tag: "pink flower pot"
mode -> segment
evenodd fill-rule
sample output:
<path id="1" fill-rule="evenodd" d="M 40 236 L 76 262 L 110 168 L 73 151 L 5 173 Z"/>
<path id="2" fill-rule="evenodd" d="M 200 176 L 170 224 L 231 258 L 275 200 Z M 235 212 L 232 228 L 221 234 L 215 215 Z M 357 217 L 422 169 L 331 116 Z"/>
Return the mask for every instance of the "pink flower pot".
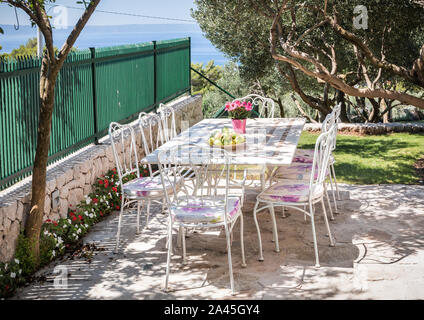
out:
<path id="1" fill-rule="evenodd" d="M 246 123 L 247 119 L 232 119 L 232 125 L 235 132 L 238 133 L 242 134 L 246 133 Z"/>

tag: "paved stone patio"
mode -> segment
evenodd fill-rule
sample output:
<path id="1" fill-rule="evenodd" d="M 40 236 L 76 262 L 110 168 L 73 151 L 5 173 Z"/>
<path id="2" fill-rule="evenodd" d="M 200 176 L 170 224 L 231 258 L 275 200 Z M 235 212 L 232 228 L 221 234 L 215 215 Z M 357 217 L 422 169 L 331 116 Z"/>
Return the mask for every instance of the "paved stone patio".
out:
<path id="1" fill-rule="evenodd" d="M 181 250 L 177 247 L 173 257 L 170 279 L 171 292 L 165 293 L 162 289 L 165 271 L 166 251 L 166 215 L 160 214 L 160 206 L 153 205 L 154 212 L 149 229 L 144 229 L 141 235 L 135 235 L 136 212 L 127 210 L 124 216 L 120 251 L 116 255 L 112 251 L 114 246 L 118 214 L 114 214 L 94 227 L 84 239 L 85 243 L 94 243 L 100 250 L 95 251 L 91 263 L 84 258 L 56 262 L 40 271 L 46 277 L 46 281 L 34 283 L 19 290 L 14 299 L 424 299 L 424 186 L 390 185 L 355 186 L 341 185 L 343 200 L 339 202 L 339 213 L 330 224 L 337 243 L 335 247 L 330 247 L 319 205 L 316 220 L 321 268 L 315 268 L 310 222 L 305 222 L 302 214 L 288 209 L 287 218 L 282 218 L 281 211 L 276 210 L 281 252 L 277 253 L 273 251 L 271 219 L 267 210 L 258 215 L 264 247 L 264 262 L 259 262 L 257 236 L 252 214 L 257 190 L 248 189 L 243 210 L 245 218 L 245 241 L 247 268 L 241 268 L 241 259 L 238 222 L 235 227 L 232 251 L 236 287 L 239 292 L 235 297 L 230 294 L 224 231 L 220 230 L 203 233 L 189 233 L 187 240 L 188 264 L 181 265 Z M 54 268 L 59 265 L 66 266 L 68 273 L 68 287 L 63 289 L 54 287 Z"/>

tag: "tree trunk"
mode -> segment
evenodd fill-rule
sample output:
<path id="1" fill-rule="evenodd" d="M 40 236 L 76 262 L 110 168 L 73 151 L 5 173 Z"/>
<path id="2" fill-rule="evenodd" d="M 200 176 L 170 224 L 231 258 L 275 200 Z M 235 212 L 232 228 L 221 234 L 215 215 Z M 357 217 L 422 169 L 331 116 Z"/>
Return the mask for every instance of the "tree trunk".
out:
<path id="1" fill-rule="evenodd" d="M 283 104 L 281 100 L 281 98 L 278 98 L 277 102 L 279 106 L 280 113 L 280 117 L 283 118 L 285 117 L 285 113 Z"/>
<path id="2" fill-rule="evenodd" d="M 370 114 L 369 115 L 368 121 L 372 123 L 378 122 L 380 114 L 380 106 L 379 102 L 374 100 L 375 99 L 368 98 L 372 106 L 372 110 Z"/>
<path id="3" fill-rule="evenodd" d="M 39 243 L 41 228 L 43 221 L 44 209 L 47 165 L 50 142 L 50 133 L 54 103 L 54 92 L 57 75 L 54 71 L 47 77 L 44 75 L 40 76 L 40 90 L 41 102 L 37 138 L 37 144 L 33 170 L 32 177 L 32 191 L 31 208 L 30 213 L 26 222 L 25 229 L 26 236 L 30 239 L 32 245 L 31 250 L 37 264 L 39 263 L 40 252 Z"/>
<path id="4" fill-rule="evenodd" d="M 345 94 L 343 91 L 337 90 L 336 98 L 337 102 L 337 104 L 341 104 L 341 111 L 340 116 L 341 122 L 345 123 L 349 123 L 350 121 L 347 115 L 347 109 L 345 101 Z"/>
<path id="5" fill-rule="evenodd" d="M 390 121 L 389 117 L 390 113 L 390 111 L 384 113 L 382 119 L 384 124 L 385 123 L 389 123 Z M 389 107 L 386 104 L 385 99 L 381 99 L 380 104 L 380 108 L 381 110 L 385 110 Z"/>

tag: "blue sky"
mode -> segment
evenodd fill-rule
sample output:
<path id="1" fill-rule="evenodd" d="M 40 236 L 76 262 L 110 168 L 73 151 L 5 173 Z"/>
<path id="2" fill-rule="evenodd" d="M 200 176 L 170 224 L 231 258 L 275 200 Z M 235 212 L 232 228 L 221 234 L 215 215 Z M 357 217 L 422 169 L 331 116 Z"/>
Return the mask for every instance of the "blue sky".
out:
<path id="1" fill-rule="evenodd" d="M 124 12 L 134 14 L 174 18 L 188 20 L 193 20 L 190 15 L 190 8 L 194 7 L 193 0 L 106 0 L 102 0 L 97 8 L 99 10 Z M 88 22 L 88 25 L 113 25 L 136 24 L 142 24 L 146 23 L 150 24 L 167 23 L 189 23 L 187 22 L 169 21 L 165 20 L 126 16 L 99 12 L 95 12 Z M 9 24 L 16 24 L 14 9 L 3 3 L 0 3 L 0 25 Z M 83 11 L 81 10 L 67 9 L 68 15 L 68 25 L 74 25 Z M 83 5 L 76 3 L 76 0 L 59 0 L 54 4 L 83 8 Z M 18 9 L 19 24 L 26 25 L 30 24 L 26 14 L 22 10 Z M 50 15 L 54 16 L 54 8 L 49 11 Z"/>

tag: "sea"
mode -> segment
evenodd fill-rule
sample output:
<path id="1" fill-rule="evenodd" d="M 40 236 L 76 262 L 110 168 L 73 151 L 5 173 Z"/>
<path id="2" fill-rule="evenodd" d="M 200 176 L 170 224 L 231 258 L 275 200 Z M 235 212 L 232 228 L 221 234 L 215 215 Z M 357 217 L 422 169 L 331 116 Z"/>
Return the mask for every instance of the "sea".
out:
<path id="1" fill-rule="evenodd" d="M 86 26 L 81 33 L 74 46 L 80 49 L 86 49 L 90 47 L 100 48 L 112 46 L 133 44 L 147 42 L 155 40 L 157 41 L 188 37 L 191 37 L 191 58 L 193 63 L 207 63 L 213 59 L 216 65 L 224 65 L 230 59 L 212 45 L 210 41 L 206 38 L 198 25 L 194 24 L 149 24 L 101 26 Z M 0 46 L 3 46 L 0 52 L 9 53 L 14 49 L 25 43 L 30 38 L 37 37 L 37 29 L 34 27 L 21 25 L 17 31 L 13 25 L 0 25 L 4 29 L 4 34 L 0 34 Z M 60 48 L 73 28 L 62 29 L 53 29 L 53 38 L 55 46 Z"/>

